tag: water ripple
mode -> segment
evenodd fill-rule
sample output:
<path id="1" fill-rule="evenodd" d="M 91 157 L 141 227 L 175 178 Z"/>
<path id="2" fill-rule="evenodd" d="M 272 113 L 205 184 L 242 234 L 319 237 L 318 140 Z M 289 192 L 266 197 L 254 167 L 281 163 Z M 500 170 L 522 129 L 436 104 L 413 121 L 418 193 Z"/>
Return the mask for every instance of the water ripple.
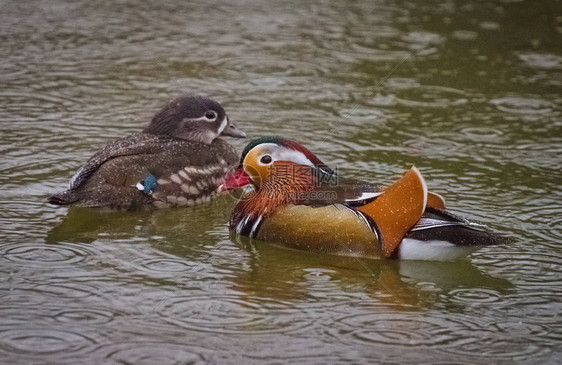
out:
<path id="1" fill-rule="evenodd" d="M 1 326 L 9 326 L 24 325 L 34 321 L 41 321 L 51 323 L 54 321 L 62 324 L 83 326 L 92 325 L 107 324 L 111 322 L 118 316 L 123 314 L 110 308 L 92 306 L 88 308 L 73 307 L 72 305 L 67 305 L 63 308 L 52 303 L 44 302 L 40 304 L 32 302 L 19 300 L 10 296 L 9 298 L 4 298 L 4 303 L 0 307 Z"/>
<path id="2" fill-rule="evenodd" d="M 409 44 L 409 48 L 418 52 L 425 50 L 423 54 L 424 55 L 430 54 L 426 50 L 431 49 L 436 53 L 436 49 L 432 48 L 444 42 L 445 37 L 435 33 L 416 31 L 418 32 L 411 32 L 406 35 L 401 37 L 401 39 Z"/>
<path id="3" fill-rule="evenodd" d="M 519 57 L 526 65 L 533 68 L 544 69 L 559 69 L 562 65 L 562 57 L 554 54 L 543 54 L 531 53 L 529 54 L 521 54 Z"/>
<path id="4" fill-rule="evenodd" d="M 528 98 L 517 96 L 509 96 L 501 98 L 493 99 L 490 102 L 500 110 L 504 112 L 515 114 L 547 114 L 552 112 L 553 108 L 553 104 L 545 100 L 540 99 Z"/>
<path id="5" fill-rule="evenodd" d="M 32 286 L 32 289 L 18 288 L 15 290 L 31 290 L 46 296 L 57 298 L 64 298 L 83 299 L 91 296 L 95 296 L 99 293 L 100 289 L 97 284 L 86 284 L 72 281 L 59 283 L 60 282 L 51 281 L 38 284 Z"/>
<path id="6" fill-rule="evenodd" d="M 456 31 L 455 31 L 451 34 L 452 38 L 459 40 L 465 41 L 469 41 L 474 40 L 478 37 L 478 33 L 468 30 L 458 30 Z"/>
<path id="7" fill-rule="evenodd" d="M 444 353 L 467 356 L 476 352 L 498 360 L 509 360 L 515 357 L 528 358 L 545 355 L 547 350 L 528 340 L 526 333 L 532 336 L 539 336 L 549 332 L 547 327 L 534 324 L 514 323 L 510 321 L 487 325 L 478 324 L 477 318 L 466 315 L 448 313 L 448 317 L 435 317 L 429 313 L 421 318 L 418 313 L 382 313 L 382 312 L 350 315 L 336 318 L 334 323 L 327 331 L 329 335 L 350 345 L 380 345 L 386 348 L 420 349 L 437 348 Z M 511 330 L 517 326 L 522 334 L 515 337 Z M 482 341 L 486 342 L 486 348 L 482 349 Z"/>
<path id="8" fill-rule="evenodd" d="M 218 67 L 228 70 L 234 74 L 242 72 L 248 75 L 253 75 L 259 79 L 259 75 L 267 75 L 268 86 L 273 89 L 281 87 L 286 83 L 290 81 L 286 77 L 300 77 L 307 76 L 318 77 L 323 75 L 329 73 L 329 69 L 318 63 L 298 61 L 294 59 L 280 59 L 276 54 L 269 57 L 251 57 L 243 56 L 217 59 L 212 64 Z M 255 78 L 252 82 L 257 82 Z"/>
<path id="9" fill-rule="evenodd" d="M 430 346 L 455 347 L 471 342 L 478 343 L 479 339 L 467 336 L 464 321 L 450 316 L 446 318 L 437 318 L 430 316 L 422 318 L 416 313 L 391 313 L 376 312 L 350 315 L 336 318 L 333 325 L 327 332 L 332 336 L 351 345 L 370 343 L 393 347 L 414 348 L 424 348 Z"/>
<path id="10" fill-rule="evenodd" d="M 299 308 L 285 302 L 251 298 L 241 298 L 234 296 L 206 296 L 202 297 L 184 296 L 175 296 L 167 300 L 165 304 L 161 307 L 160 314 L 165 320 L 178 326 L 192 330 L 223 333 L 283 333 L 292 332 L 308 325 L 305 321 L 300 322 L 293 320 L 300 312 Z"/>
<path id="11" fill-rule="evenodd" d="M 452 88 L 437 86 L 420 86 L 397 94 L 394 98 L 396 103 L 409 107 L 439 108 L 439 109 L 467 103 L 467 95 L 464 91 Z"/>
<path id="12" fill-rule="evenodd" d="M 113 363 L 137 365 L 148 364 L 195 364 L 204 363 L 204 358 L 200 351 L 184 344 L 176 344 L 168 342 L 159 342 L 147 340 L 143 341 L 139 341 L 123 342 L 102 346 L 94 353 L 94 357 L 98 359 L 100 363 Z"/>
<path id="13" fill-rule="evenodd" d="M 97 342 L 94 338 L 88 336 L 82 333 L 72 331 L 67 328 L 59 329 L 55 328 L 31 327 L 27 328 L 0 329 L 0 350 L 5 353 L 10 354 L 18 354 L 18 356 L 30 357 L 39 360 L 44 356 L 57 354 L 62 357 L 68 357 L 75 356 L 88 350 Z"/>
<path id="14" fill-rule="evenodd" d="M 133 260 L 131 264 L 141 269 L 141 271 L 144 271 L 155 274 L 154 273 L 158 274 L 167 273 L 174 275 L 183 273 L 191 271 L 195 267 L 197 267 L 200 263 L 188 262 L 179 258 L 163 257 L 152 257 L 148 258 L 141 258 Z"/>
<path id="15" fill-rule="evenodd" d="M 498 324 L 485 327 L 472 324 L 465 331 L 465 336 L 470 336 L 471 340 L 463 342 L 462 346 L 448 347 L 441 348 L 443 352 L 458 355 L 465 355 L 469 356 L 478 353 L 484 355 L 488 359 L 511 361 L 515 358 L 526 359 L 535 359 L 540 358 L 548 354 L 549 350 L 534 341 L 529 341 L 529 338 L 523 333 L 542 333 L 544 330 L 541 326 L 533 325 L 527 327 L 525 323 L 518 324 L 518 329 L 522 331 L 522 335 L 512 332 L 514 328 L 513 324 L 505 323 L 496 323 Z M 482 343 L 486 343 L 485 348 L 480 347 Z M 474 336 L 475 330 L 479 336 Z"/>
<path id="16" fill-rule="evenodd" d="M 502 294 L 501 294 L 494 290 L 481 288 L 459 288 L 461 289 L 456 289 L 449 292 L 448 295 L 452 297 L 452 301 L 462 304 L 468 305 L 479 304 L 483 304 L 494 303 L 502 300 Z"/>
<path id="17" fill-rule="evenodd" d="M 72 244 L 68 243 L 57 245 L 33 244 L 22 244 L 13 243 L 0 246 L 0 254 L 5 259 L 14 263 L 26 265 L 28 267 L 51 269 L 66 267 L 69 265 L 85 265 L 94 255 L 94 251 L 84 245 Z"/>
<path id="18" fill-rule="evenodd" d="M 106 324 L 112 322 L 117 314 L 114 310 L 107 308 L 100 308 L 90 307 L 88 308 L 67 308 L 60 310 L 58 310 L 54 317 L 56 321 L 61 323 L 85 325 L 100 324 Z"/>
<path id="19" fill-rule="evenodd" d="M 501 143 L 497 140 L 505 134 L 501 130 L 489 127 L 465 127 L 460 131 L 464 137 L 471 141 L 478 142 L 485 140 L 497 143 Z"/>
<path id="20" fill-rule="evenodd" d="M 541 240 L 544 246 L 551 249 L 555 249 L 560 246 L 556 243 L 562 241 L 562 206 L 556 203 L 537 199 L 537 200 L 527 203 L 515 219 L 522 233 Z"/>

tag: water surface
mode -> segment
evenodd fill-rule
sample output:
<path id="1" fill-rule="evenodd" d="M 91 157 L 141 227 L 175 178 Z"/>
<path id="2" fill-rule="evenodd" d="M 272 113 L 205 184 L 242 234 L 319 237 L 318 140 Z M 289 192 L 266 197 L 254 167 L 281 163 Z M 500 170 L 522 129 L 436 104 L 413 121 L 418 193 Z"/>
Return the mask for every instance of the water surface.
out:
<path id="1" fill-rule="evenodd" d="M 5 363 L 280 363 L 560 363 L 562 356 L 562 173 L 562 98 L 561 5 L 559 1 L 434 1 L 422 3 L 399 0 L 370 2 L 326 1 L 309 4 L 293 1 L 188 2 L 172 1 L 161 4 L 130 2 L 3 1 L 0 5 L 0 122 L 1 178 L 0 243 L 0 362 Z M 451 210 L 517 239 L 511 246 L 482 249 L 463 261 L 426 263 L 358 260 L 300 253 L 268 245 L 236 240 L 225 226 L 234 201 L 227 196 L 200 207 L 144 212 L 120 212 L 58 208 L 45 204 L 48 194 L 64 189 L 71 175 L 97 148 L 119 137 L 141 130 L 162 104 L 186 92 L 202 93 L 221 101 L 232 119 L 252 137 L 273 134 L 298 139 L 344 175 L 388 183 L 414 162 L 422 171 L 431 189 L 444 195 Z M 239 150 L 245 142 L 234 142 Z"/>

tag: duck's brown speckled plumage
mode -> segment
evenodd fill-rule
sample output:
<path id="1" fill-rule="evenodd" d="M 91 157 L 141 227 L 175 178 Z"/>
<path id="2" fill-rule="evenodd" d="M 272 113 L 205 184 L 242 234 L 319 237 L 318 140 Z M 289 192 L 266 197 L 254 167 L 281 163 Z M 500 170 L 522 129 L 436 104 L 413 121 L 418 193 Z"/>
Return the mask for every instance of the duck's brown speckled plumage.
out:
<path id="1" fill-rule="evenodd" d="M 118 140 L 106 146 L 95 154 L 77 173 L 71 181 L 69 189 L 50 198 L 54 204 L 57 199 L 67 204 L 79 202 L 81 206 L 97 207 L 102 206 L 137 206 L 153 204 L 159 207 L 170 204 L 191 205 L 209 200 L 220 184 L 224 173 L 237 163 L 237 155 L 232 146 L 222 139 L 215 139 L 210 145 L 199 142 L 189 141 L 167 136 L 160 136 L 142 133 Z M 148 174 L 158 177 L 158 185 L 153 194 L 146 194 L 134 186 Z"/>
<path id="2" fill-rule="evenodd" d="M 89 159 L 72 178 L 68 190 L 49 197 L 49 202 L 56 205 L 75 205 L 91 207 L 137 207 L 146 205 L 160 207 L 171 205 L 194 205 L 208 201 L 215 193 L 225 173 L 237 163 L 237 153 L 231 145 L 217 136 L 222 134 L 237 137 L 243 137 L 244 133 L 236 129 L 230 122 L 219 103 L 200 97 L 182 97 L 171 102 L 156 115 L 143 133 L 133 135 L 117 140 L 102 148 Z M 143 188 L 143 181 L 148 175 L 154 180 L 154 187 L 149 190 Z M 201 119 L 209 110 L 216 111 L 214 123 Z"/>

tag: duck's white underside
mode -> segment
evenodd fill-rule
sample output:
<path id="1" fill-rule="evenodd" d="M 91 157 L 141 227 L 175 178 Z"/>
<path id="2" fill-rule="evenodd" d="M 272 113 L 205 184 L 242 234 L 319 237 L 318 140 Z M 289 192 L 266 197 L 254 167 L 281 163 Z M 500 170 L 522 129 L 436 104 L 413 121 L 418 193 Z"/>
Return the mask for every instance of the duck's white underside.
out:
<path id="1" fill-rule="evenodd" d="M 399 258 L 403 260 L 452 260 L 465 257 L 478 249 L 478 246 L 458 246 L 446 241 L 436 240 L 424 241 L 408 238 L 404 238 L 400 244 L 399 249 Z"/>

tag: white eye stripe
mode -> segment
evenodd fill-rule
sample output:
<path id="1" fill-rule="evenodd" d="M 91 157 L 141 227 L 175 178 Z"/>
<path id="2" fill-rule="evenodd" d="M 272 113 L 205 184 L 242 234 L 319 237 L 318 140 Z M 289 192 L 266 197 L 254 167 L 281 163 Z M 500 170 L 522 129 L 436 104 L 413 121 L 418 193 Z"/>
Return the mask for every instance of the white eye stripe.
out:
<path id="1" fill-rule="evenodd" d="M 184 119 L 184 121 L 196 122 L 200 121 L 211 122 L 217 121 L 216 120 L 218 116 L 214 111 L 214 118 L 210 119 L 205 116 L 199 118 L 189 119 Z M 221 123 L 221 126 L 225 121 L 228 122 L 226 115 L 225 117 Z M 226 128 L 226 124 L 225 122 L 225 126 Z"/>
<path id="2" fill-rule="evenodd" d="M 283 161 L 291 161 L 303 165 L 314 167 L 314 165 L 302 152 L 288 149 L 285 149 L 280 151 L 273 156 L 274 160 Z"/>
<path id="3" fill-rule="evenodd" d="M 258 163 L 262 165 L 269 165 L 267 164 L 262 164 L 260 160 L 266 154 L 272 157 L 273 162 L 278 161 L 288 161 L 303 165 L 314 167 L 314 164 L 300 151 L 295 150 L 291 149 L 272 143 L 264 143 L 257 146 L 263 151 L 259 158 Z"/>
<path id="4" fill-rule="evenodd" d="M 228 123 L 228 119 L 226 115 L 223 120 L 222 120 L 218 130 L 218 131 L 219 136 L 226 127 Z"/>
<path id="5" fill-rule="evenodd" d="M 191 119 L 183 119 L 191 122 L 203 121 L 208 122 L 213 122 L 214 120 L 215 119 L 211 120 L 210 120 L 204 116 L 203 117 Z"/>

